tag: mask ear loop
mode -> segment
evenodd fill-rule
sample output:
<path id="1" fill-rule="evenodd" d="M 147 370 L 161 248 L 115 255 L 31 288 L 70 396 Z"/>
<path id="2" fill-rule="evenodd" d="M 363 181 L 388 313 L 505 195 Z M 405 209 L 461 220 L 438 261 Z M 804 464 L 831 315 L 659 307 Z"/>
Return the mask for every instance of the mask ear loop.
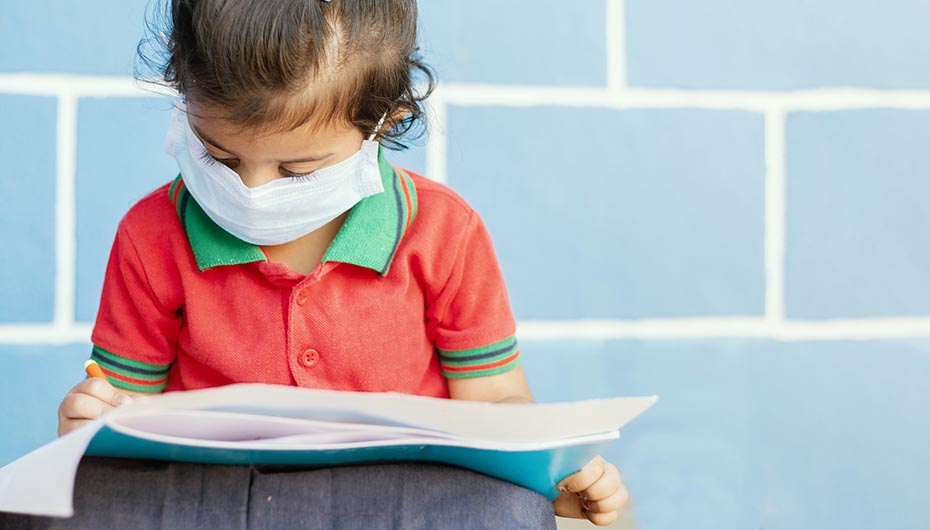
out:
<path id="1" fill-rule="evenodd" d="M 380 119 L 375 128 L 373 132 L 369 137 L 368 141 L 374 141 L 377 135 L 384 123 L 387 117 L 388 111 L 385 112 Z"/>

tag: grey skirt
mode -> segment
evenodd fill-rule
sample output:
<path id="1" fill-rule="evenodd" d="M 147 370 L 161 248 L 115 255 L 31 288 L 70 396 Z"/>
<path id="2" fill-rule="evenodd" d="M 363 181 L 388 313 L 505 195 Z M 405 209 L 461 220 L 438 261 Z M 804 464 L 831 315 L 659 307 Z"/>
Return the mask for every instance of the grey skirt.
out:
<path id="1" fill-rule="evenodd" d="M 556 526 L 552 505 L 545 497 L 526 489 L 475 472 L 448 466 L 414 463 L 357 465 L 326 468 L 302 468 L 249 465 L 214 465 L 93 457 L 84 457 L 77 472 L 75 492 L 75 516 L 67 519 L 28 516 L 0 513 L 0 529 L 33 530 L 43 529 L 134 530 L 239 529 L 243 530 L 300 529 L 352 530 L 407 529 L 511 529 L 554 530 Z"/>

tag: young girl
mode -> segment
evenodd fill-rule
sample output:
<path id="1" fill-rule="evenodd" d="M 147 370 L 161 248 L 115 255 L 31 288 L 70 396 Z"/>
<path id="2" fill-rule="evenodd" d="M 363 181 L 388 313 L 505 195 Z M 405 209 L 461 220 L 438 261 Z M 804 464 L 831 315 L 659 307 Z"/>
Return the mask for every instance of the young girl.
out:
<path id="1" fill-rule="evenodd" d="M 423 73 L 432 89 L 432 75 L 416 55 L 416 0 L 274 0 L 257 4 L 244 0 L 172 0 L 164 80 L 182 96 L 174 113 L 165 149 L 179 162 L 182 174 L 132 207 L 119 225 L 106 273 L 100 309 L 92 337 L 93 355 L 110 379 L 87 379 L 73 388 L 60 404 L 59 433 L 65 433 L 140 394 L 253 382 L 356 391 L 395 391 L 428 396 L 496 402 L 529 402 L 533 400 L 521 367 L 507 295 L 487 231 L 478 215 L 451 189 L 386 163 L 379 144 L 394 145 L 422 116 L 422 98 L 414 90 L 413 73 Z M 612 523 L 628 497 L 616 467 L 598 458 L 560 484 L 563 494 L 553 503 L 557 515 L 586 518 L 599 525 Z"/>

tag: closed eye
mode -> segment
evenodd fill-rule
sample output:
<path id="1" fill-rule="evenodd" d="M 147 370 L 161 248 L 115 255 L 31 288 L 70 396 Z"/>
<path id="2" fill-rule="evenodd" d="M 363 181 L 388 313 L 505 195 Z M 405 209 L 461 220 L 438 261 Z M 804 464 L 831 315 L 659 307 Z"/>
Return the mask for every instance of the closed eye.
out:
<path id="1" fill-rule="evenodd" d="M 238 165 L 238 159 L 234 158 L 223 159 L 217 158 L 212 155 L 205 149 L 203 149 L 198 157 L 206 164 L 211 166 L 217 163 L 221 163 L 226 166 L 232 168 Z"/>
<path id="2" fill-rule="evenodd" d="M 313 174 L 313 171 L 308 172 L 304 173 L 298 173 L 292 172 L 283 167 L 280 167 L 279 170 L 283 176 L 290 178 L 300 178 L 307 177 Z"/>
<path id="3" fill-rule="evenodd" d="M 237 158 L 218 158 L 210 154 L 208 150 L 204 149 L 199 153 L 199 159 L 209 166 L 212 166 L 218 163 L 225 165 L 230 168 L 234 168 L 238 165 L 239 161 Z M 312 175 L 313 171 L 302 173 L 293 172 L 281 166 L 279 170 L 282 176 L 290 178 L 304 178 Z"/>

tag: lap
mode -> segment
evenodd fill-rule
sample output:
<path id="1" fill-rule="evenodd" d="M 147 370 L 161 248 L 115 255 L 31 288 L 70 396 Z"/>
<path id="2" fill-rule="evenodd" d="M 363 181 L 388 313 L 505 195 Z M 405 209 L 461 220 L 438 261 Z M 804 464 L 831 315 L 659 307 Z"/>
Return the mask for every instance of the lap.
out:
<path id="1" fill-rule="evenodd" d="M 311 468 L 195 464 L 93 457 L 85 457 L 78 469 L 75 487 L 75 516 L 69 519 L 18 516 L 0 513 L 0 528 L 28 530 L 95 528 L 148 529 L 172 528 L 176 530 L 210 528 L 257 530 L 291 528 L 347 530 L 477 528 L 556 529 L 551 503 L 543 495 L 478 473 L 454 467 L 419 463 L 400 463 Z"/>

